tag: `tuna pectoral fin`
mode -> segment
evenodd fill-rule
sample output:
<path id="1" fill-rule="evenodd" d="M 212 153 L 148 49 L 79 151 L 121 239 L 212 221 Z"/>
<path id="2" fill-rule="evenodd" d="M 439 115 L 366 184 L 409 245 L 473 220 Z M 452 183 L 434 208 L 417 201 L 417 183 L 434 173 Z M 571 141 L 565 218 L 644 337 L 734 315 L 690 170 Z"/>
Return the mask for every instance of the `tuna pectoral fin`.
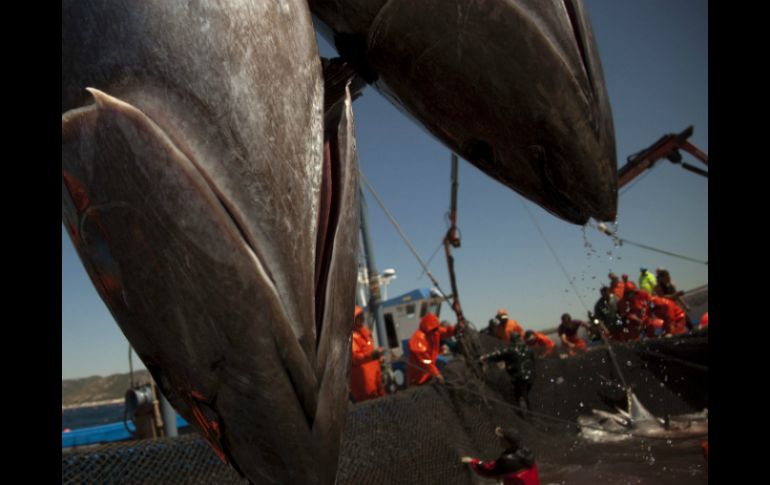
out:
<path id="1" fill-rule="evenodd" d="M 340 443 L 347 408 L 351 350 L 351 328 L 357 271 L 356 261 L 358 237 L 358 169 L 350 91 L 345 87 L 342 100 L 327 112 L 325 121 L 327 150 L 334 194 L 328 231 L 329 236 L 327 261 L 321 262 L 322 283 L 317 292 L 317 309 L 321 320 L 316 367 L 319 374 L 320 385 L 317 412 L 315 417 L 313 431 L 314 441 L 319 447 L 317 451 L 323 472 L 322 483 L 334 483 Z"/>
<path id="2" fill-rule="evenodd" d="M 96 92 L 97 105 L 68 112 L 62 118 L 63 219 L 90 276 L 127 338 L 186 420 L 195 424 L 214 446 L 228 454 L 253 477 L 268 470 L 282 475 L 271 479 L 297 484 L 314 471 L 313 446 L 310 423 L 315 415 L 318 384 L 314 365 L 300 349 L 273 285 L 258 257 L 243 239 L 241 232 L 208 180 L 159 128 L 135 107 Z M 195 400 L 205 401 L 210 411 L 205 422 L 195 411 Z"/>

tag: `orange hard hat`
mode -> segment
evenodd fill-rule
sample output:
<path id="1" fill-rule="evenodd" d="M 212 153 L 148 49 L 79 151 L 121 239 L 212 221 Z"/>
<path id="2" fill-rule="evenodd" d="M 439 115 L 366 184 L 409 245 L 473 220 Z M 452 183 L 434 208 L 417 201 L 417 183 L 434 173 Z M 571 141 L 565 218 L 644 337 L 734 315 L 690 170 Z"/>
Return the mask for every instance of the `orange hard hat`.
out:
<path id="1" fill-rule="evenodd" d="M 507 309 L 501 308 L 497 310 L 497 316 L 503 315 L 507 315 L 508 313 Z"/>
<path id="2" fill-rule="evenodd" d="M 359 306 L 356 305 L 355 307 L 354 318 L 358 318 L 363 312 L 363 309 Z"/>

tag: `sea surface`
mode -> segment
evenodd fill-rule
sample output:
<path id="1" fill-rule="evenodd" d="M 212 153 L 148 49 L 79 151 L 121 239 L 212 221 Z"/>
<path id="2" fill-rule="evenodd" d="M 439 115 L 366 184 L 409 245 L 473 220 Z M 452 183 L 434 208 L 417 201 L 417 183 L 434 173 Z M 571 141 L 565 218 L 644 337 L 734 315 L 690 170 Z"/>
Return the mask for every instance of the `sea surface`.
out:
<path id="1" fill-rule="evenodd" d="M 65 409 L 62 410 L 62 432 L 66 429 L 73 430 L 88 427 L 98 426 L 111 423 L 123 422 L 124 416 L 124 403 L 119 403 L 107 404 Z"/>

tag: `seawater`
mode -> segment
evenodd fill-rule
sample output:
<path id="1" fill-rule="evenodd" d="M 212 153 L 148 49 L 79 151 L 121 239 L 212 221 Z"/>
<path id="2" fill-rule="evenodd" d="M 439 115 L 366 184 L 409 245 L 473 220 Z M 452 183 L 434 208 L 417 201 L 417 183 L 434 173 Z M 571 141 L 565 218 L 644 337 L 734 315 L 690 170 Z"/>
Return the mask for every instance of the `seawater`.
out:
<path id="1" fill-rule="evenodd" d="M 66 429 L 72 430 L 76 429 L 103 425 L 111 423 L 122 422 L 124 418 L 124 403 L 116 403 L 65 409 L 62 410 L 62 432 Z"/>

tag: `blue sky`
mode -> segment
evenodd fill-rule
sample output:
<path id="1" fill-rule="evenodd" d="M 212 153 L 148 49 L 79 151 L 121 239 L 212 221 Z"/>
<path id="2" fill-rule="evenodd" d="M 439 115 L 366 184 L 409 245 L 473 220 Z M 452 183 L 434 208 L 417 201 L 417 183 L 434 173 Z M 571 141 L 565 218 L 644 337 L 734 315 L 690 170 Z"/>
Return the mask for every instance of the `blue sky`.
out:
<path id="1" fill-rule="evenodd" d="M 680 290 L 708 284 L 708 266 L 625 245 L 616 248 L 608 237 L 591 228 L 564 223 L 461 160 L 459 174 L 458 223 L 462 236 L 462 247 L 454 252 L 460 296 L 467 318 L 483 327 L 498 307 L 504 307 L 526 328 L 539 329 L 556 326 L 562 312 L 585 318 L 583 303 L 591 309 L 608 272 L 627 273 L 636 281 L 640 266 L 668 268 Z M 628 156 L 651 144 L 666 133 L 677 133 L 694 124 L 695 130 L 691 142 L 708 153 L 708 2 L 704 0 L 650 1 L 585 0 L 599 48 L 614 118 L 619 168 Z M 450 152 L 370 88 L 354 104 L 360 167 L 426 261 L 439 245 L 446 230 L 445 216 L 449 205 Z M 708 261 L 708 180 L 663 160 L 619 196 L 618 233 L 622 238 Z M 62 228 L 62 379 L 128 371 L 128 344 L 85 273 L 69 239 Z M 389 297 L 431 284 L 374 199 L 366 193 L 378 269 L 396 268 L 397 276 L 388 289 Z M 523 206 L 528 207 L 578 289 L 576 295 Z M 443 251 L 435 256 L 430 267 L 444 290 L 450 291 Z M 321 40 L 321 55 L 331 56 L 334 52 Z M 699 162 L 686 153 L 683 160 L 697 166 Z M 449 316 L 449 307 L 443 307 L 442 316 Z"/>

